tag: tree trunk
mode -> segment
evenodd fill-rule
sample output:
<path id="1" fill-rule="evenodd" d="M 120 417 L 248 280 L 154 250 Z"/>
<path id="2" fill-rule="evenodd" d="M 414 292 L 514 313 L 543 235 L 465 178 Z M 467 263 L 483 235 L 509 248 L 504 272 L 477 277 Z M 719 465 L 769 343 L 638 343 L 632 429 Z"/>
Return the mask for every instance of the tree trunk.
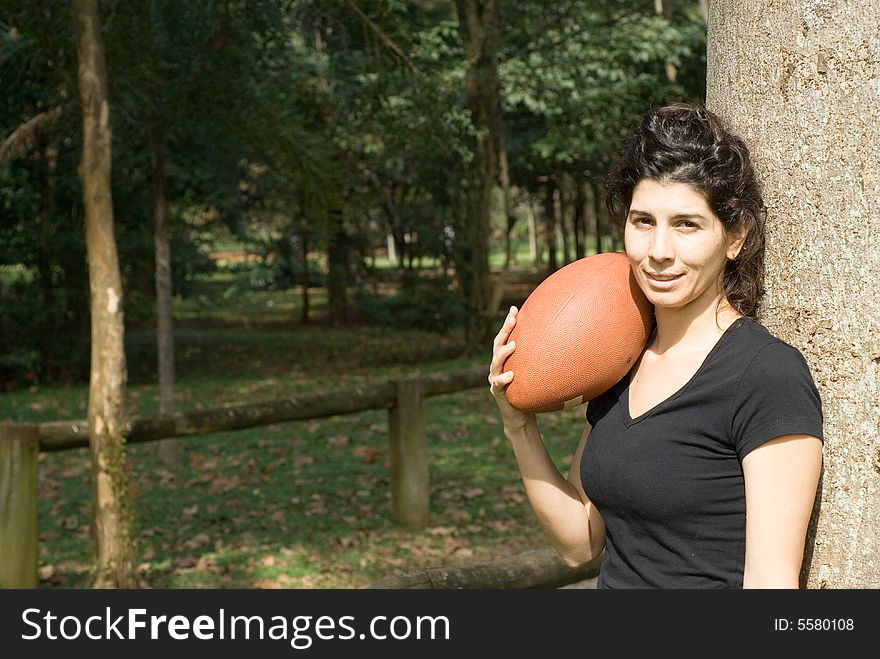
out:
<path id="1" fill-rule="evenodd" d="M 659 16 L 663 16 L 666 20 L 670 20 L 672 16 L 672 0 L 655 0 L 655 13 Z M 674 83 L 677 78 L 677 67 L 671 62 L 667 61 L 665 64 L 665 70 L 668 81 Z"/>
<path id="2" fill-rule="evenodd" d="M 566 218 L 566 208 L 568 204 L 564 192 L 563 186 L 561 184 L 556 187 L 554 195 L 554 201 L 553 208 L 555 225 L 557 230 L 558 240 L 562 248 L 562 257 L 563 265 L 570 263 L 570 247 L 568 225 Z M 560 183 L 565 181 L 563 176 Z"/>
<path id="3" fill-rule="evenodd" d="M 169 205 L 167 189 L 167 172 L 165 164 L 162 124 L 162 118 L 158 117 L 150 135 L 150 147 L 151 151 L 154 219 L 155 275 L 157 315 L 157 340 L 159 399 L 159 415 L 170 415 L 174 413 L 174 396 L 175 384 L 171 262 Z M 177 465 L 181 464 L 182 446 L 177 439 L 168 439 L 159 443 L 157 451 L 159 462 L 168 465 Z"/>
<path id="4" fill-rule="evenodd" d="M 513 233 L 516 223 L 516 218 L 513 212 L 511 196 L 506 134 L 502 124 L 497 136 L 498 141 L 499 183 L 501 187 L 504 205 L 504 212 L 506 220 L 505 243 L 505 257 L 504 268 L 508 270 L 514 260 L 513 253 Z M 501 122 L 501 114 L 499 110 L 499 122 Z"/>
<path id="5" fill-rule="evenodd" d="M 54 271 L 58 261 L 55 255 L 58 243 L 57 232 L 55 181 L 58 157 L 58 145 L 54 143 L 42 145 L 36 154 L 36 173 L 40 182 L 41 198 L 40 208 L 34 219 L 37 235 L 36 263 L 39 282 L 39 303 L 46 310 L 55 310 L 57 285 Z M 53 337 L 51 332 L 41 332 L 36 341 L 46 379 L 54 379 L 54 366 L 59 360 L 57 354 L 59 343 Z"/>
<path id="6" fill-rule="evenodd" d="M 302 247 L 302 262 L 303 264 L 301 277 L 302 295 L 302 308 L 300 322 L 304 325 L 309 324 L 310 302 L 309 294 L 310 278 L 310 274 L 308 260 L 309 247 L 308 234 L 309 229 L 304 210 L 305 205 L 302 201 L 301 197 L 300 209 L 301 217 L 299 224 L 301 245 Z"/>
<path id="7" fill-rule="evenodd" d="M 390 264 L 396 264 L 398 259 L 397 260 L 396 240 L 393 232 L 388 232 L 386 236 L 387 256 L 388 260 Z"/>
<path id="8" fill-rule="evenodd" d="M 74 0 L 72 4 L 76 35 L 79 84 L 83 117 L 82 159 L 79 168 L 83 191 L 91 302 L 91 368 L 88 407 L 88 419 L 95 494 L 95 524 L 97 559 L 95 587 L 137 588 L 139 581 L 136 570 L 131 498 L 128 488 L 128 469 L 125 455 L 123 402 L 126 376 L 122 295 L 122 288 L 114 232 L 111 190 L 111 137 L 104 53 L 100 22 L 96 0 Z"/>
<path id="9" fill-rule="evenodd" d="M 327 223 L 327 267 L 326 286 L 328 301 L 329 322 L 333 325 L 348 323 L 349 315 L 348 282 L 349 282 L 348 241 L 342 209 L 332 208 L 328 210 Z M 337 123 L 337 112 L 332 102 L 328 101 L 321 105 L 320 114 L 327 129 L 332 133 Z M 314 31 L 315 52 L 322 55 L 326 49 L 326 44 L 319 31 Z M 329 92 L 331 87 L 327 78 L 321 78 L 321 87 Z M 341 161 L 340 154 L 336 153 L 335 158 Z M 344 201 L 344 191 L 341 195 Z"/>
<path id="10" fill-rule="evenodd" d="M 708 6 L 708 0 L 698 0 L 699 7 L 701 15 L 704 21 L 708 22 L 709 11 Z"/>
<path id="11" fill-rule="evenodd" d="M 601 187 L 596 183 L 591 181 L 590 185 L 592 194 L 593 210 L 595 217 L 595 238 L 596 254 L 603 253 L 603 238 L 602 221 L 603 211 L 601 207 Z"/>
<path id="12" fill-rule="evenodd" d="M 487 309 L 490 295 L 488 236 L 490 232 L 490 215 L 493 189 L 498 171 L 497 134 L 500 127 L 500 87 L 497 68 L 497 56 L 500 38 L 500 19 L 497 0 L 455 0 L 459 29 L 469 62 L 465 84 L 465 95 L 472 122 L 478 133 L 473 160 L 466 165 L 467 211 L 465 245 L 461 253 L 463 258 L 456 270 L 461 270 L 459 279 L 469 312 L 466 327 L 466 339 L 471 349 L 481 349 L 491 341 L 493 330 Z"/>
<path id="13" fill-rule="evenodd" d="M 348 247 L 348 237 L 345 231 L 341 210 L 334 209 L 330 212 L 328 244 L 328 267 L 327 282 L 328 302 L 331 324 L 338 325 L 347 323 L 349 319 L 348 288 L 349 276 Z"/>
<path id="14" fill-rule="evenodd" d="M 544 224 L 547 248 L 548 248 L 548 275 L 553 273 L 558 269 L 556 235 L 556 214 L 554 210 L 555 200 L 555 185 L 551 179 L 546 183 L 546 190 L 544 208 L 544 216 L 545 220 Z"/>
<path id="15" fill-rule="evenodd" d="M 541 254 L 540 247 L 538 243 L 538 234 L 535 209 L 531 201 L 528 206 L 528 232 L 530 255 L 530 261 L 532 265 L 540 265 L 541 259 Z"/>
<path id="16" fill-rule="evenodd" d="M 574 230 L 575 252 L 575 259 L 578 260 L 585 257 L 585 246 L 584 244 L 586 231 L 585 212 L 586 201 L 585 188 L 585 183 L 581 174 L 574 176 L 575 193 L 573 222 Z"/>
<path id="17" fill-rule="evenodd" d="M 786 0 L 771 4 L 732 0 L 710 4 L 707 93 L 710 108 L 732 123 L 750 143 L 763 188 L 767 215 L 767 290 L 759 316 L 775 335 L 804 351 L 822 397 L 825 434 L 823 476 L 807 539 L 802 582 L 811 587 L 880 588 L 880 425 L 877 420 L 880 391 L 880 236 L 874 219 L 880 214 L 880 129 L 880 87 L 877 83 L 877 67 L 880 60 L 880 5 L 874 0 L 854 0 L 848 3 L 809 3 Z"/>

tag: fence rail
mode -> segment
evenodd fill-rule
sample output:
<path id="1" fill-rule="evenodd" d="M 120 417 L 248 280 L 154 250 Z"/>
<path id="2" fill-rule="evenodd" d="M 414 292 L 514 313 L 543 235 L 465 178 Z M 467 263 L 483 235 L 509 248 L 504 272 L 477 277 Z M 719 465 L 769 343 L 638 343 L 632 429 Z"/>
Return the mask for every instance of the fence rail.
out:
<path id="1" fill-rule="evenodd" d="M 392 515 L 397 523 L 412 529 L 424 528 L 429 522 L 429 471 L 424 412 L 425 398 L 487 386 L 487 367 L 478 367 L 371 384 L 336 392 L 293 396 L 282 400 L 227 406 L 189 413 L 161 416 L 132 418 L 126 425 L 126 443 L 135 443 L 196 436 L 258 427 L 272 424 L 328 417 L 385 408 L 389 411 L 389 442 L 391 473 Z M 0 423 L 0 588 L 31 588 L 37 586 L 38 542 L 37 502 L 38 498 L 38 451 L 54 452 L 89 446 L 89 429 L 86 420 L 34 424 Z"/>

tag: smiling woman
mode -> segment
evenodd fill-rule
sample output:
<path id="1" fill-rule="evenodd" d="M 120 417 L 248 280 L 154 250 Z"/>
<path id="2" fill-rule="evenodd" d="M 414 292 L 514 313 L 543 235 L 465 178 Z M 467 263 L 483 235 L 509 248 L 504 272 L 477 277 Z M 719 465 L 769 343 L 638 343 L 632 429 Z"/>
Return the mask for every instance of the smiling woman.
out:
<path id="1" fill-rule="evenodd" d="M 547 457 L 535 417 L 510 408 L 504 390 L 516 375 L 500 368 L 515 348 L 507 340 L 516 321 L 514 308 L 496 339 L 489 380 L 531 504 L 543 529 L 562 558 L 573 567 L 604 554 L 598 588 L 688 588 L 797 587 L 805 540 L 822 462 L 822 414 L 820 397 L 801 351 L 771 335 L 756 319 L 763 281 L 764 231 L 761 192 L 744 142 L 714 114 L 699 106 L 676 104 L 647 112 L 623 148 L 606 181 L 606 206 L 614 219 L 624 224 L 625 248 L 635 280 L 654 306 L 656 324 L 638 361 L 618 384 L 588 403 L 586 425 L 566 480 Z"/>

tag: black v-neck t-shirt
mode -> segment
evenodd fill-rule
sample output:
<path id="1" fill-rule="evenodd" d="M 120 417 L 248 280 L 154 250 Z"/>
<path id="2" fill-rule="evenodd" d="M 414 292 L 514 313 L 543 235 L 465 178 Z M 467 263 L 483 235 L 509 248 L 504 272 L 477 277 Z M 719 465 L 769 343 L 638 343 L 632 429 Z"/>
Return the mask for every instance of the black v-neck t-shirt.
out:
<path id="1" fill-rule="evenodd" d="M 588 404 L 586 415 L 592 428 L 582 454 L 580 472 L 583 489 L 600 513 L 606 528 L 606 548 L 598 583 L 598 588 L 742 588 L 745 552 L 745 491 L 741 462 L 747 453 L 768 440 L 787 434 L 807 434 L 823 439 L 821 401 L 807 363 L 800 351 L 770 334 L 766 327 L 744 316 L 728 327 L 690 380 L 674 394 L 634 420 L 629 413 L 629 373 L 618 384 Z"/>

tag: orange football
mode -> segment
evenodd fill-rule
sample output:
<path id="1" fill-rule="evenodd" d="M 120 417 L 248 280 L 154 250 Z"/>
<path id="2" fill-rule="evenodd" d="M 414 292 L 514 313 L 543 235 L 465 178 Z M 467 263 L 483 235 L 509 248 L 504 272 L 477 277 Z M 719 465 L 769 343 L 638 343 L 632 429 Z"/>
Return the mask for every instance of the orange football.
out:
<path id="1" fill-rule="evenodd" d="M 513 371 L 515 377 L 507 389 L 508 400 L 514 407 L 527 412 L 551 412 L 586 402 L 607 391 L 627 373 L 643 350 L 654 323 L 654 309 L 636 282 L 625 253 L 605 253 L 581 259 L 562 268 L 548 277 L 529 295 L 517 315 L 509 340 L 516 341 L 516 348 L 504 364 L 503 371 Z"/>

